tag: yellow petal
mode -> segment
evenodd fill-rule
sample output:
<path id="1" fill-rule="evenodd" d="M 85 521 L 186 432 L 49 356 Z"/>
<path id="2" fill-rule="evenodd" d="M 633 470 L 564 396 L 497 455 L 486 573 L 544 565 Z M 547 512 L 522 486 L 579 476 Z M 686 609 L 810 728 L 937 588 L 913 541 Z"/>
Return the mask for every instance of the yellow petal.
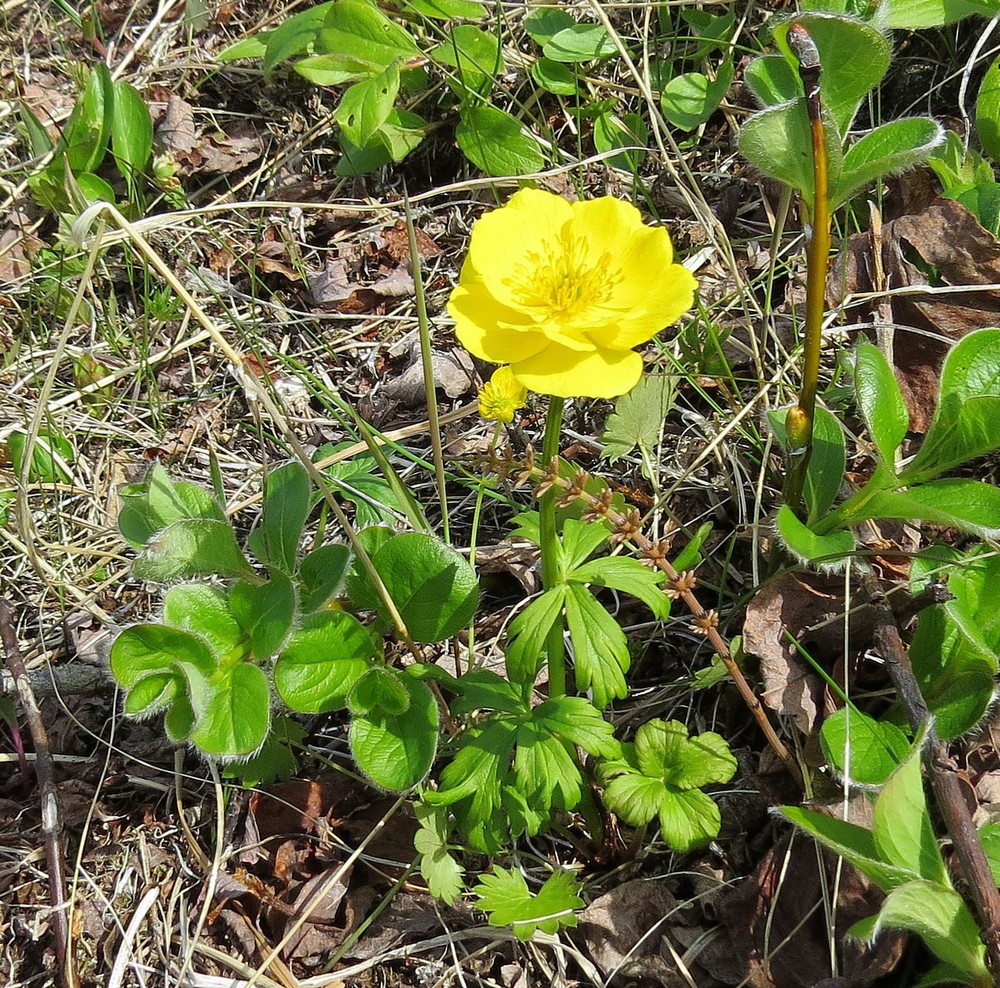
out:
<path id="1" fill-rule="evenodd" d="M 552 344 L 538 354 L 512 364 L 511 370 L 520 382 L 530 390 L 543 394 L 566 397 L 614 398 L 632 389 L 641 377 L 643 364 L 640 355 L 633 351 L 598 350 L 590 353 L 580 353 Z"/>
<path id="2" fill-rule="evenodd" d="M 474 225 L 469 247 L 468 262 L 497 300 L 508 306 L 517 307 L 516 287 L 532 275 L 544 258 L 559 250 L 559 231 L 572 216 L 571 205 L 559 196 L 538 190 L 527 189 L 517 192 L 504 207 L 483 215 Z"/>
<path id="3" fill-rule="evenodd" d="M 644 225 L 639 210 L 629 203 L 608 196 L 572 204 L 572 219 L 565 231 L 566 235 L 582 241 L 586 249 L 586 259 L 589 266 L 606 266 L 609 257 L 615 267 L 620 267 L 623 262 L 625 253 L 634 249 L 636 238 L 657 231 Z M 668 252 L 672 249 L 665 229 L 659 228 L 666 239 Z M 665 263 L 672 263 L 672 253 L 668 253 Z"/>
<path id="4" fill-rule="evenodd" d="M 520 313 L 500 305 L 482 287 L 474 283 L 472 288 L 459 287 L 452 292 L 447 308 L 455 323 L 456 336 L 464 347 L 476 356 L 494 363 L 510 363 L 532 356 L 548 345 L 545 335 L 536 331 L 535 325 Z"/>

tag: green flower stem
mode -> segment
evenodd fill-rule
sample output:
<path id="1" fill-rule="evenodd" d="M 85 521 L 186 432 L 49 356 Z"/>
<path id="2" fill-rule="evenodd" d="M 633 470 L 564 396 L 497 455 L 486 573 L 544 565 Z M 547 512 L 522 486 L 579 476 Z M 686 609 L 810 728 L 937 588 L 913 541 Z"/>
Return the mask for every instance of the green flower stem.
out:
<path id="1" fill-rule="evenodd" d="M 542 495 L 539 504 L 539 525 L 543 590 L 547 590 L 557 585 L 562 577 L 559 561 L 559 551 L 555 512 L 558 487 L 554 485 Z M 566 695 L 566 664 L 563 621 L 560 617 L 553 625 L 549 633 L 546 646 L 548 669 L 548 688 L 550 697 Z M 563 398 L 552 396 L 549 403 L 543 440 L 542 461 L 545 468 L 558 456 L 564 406 L 565 402 Z"/>

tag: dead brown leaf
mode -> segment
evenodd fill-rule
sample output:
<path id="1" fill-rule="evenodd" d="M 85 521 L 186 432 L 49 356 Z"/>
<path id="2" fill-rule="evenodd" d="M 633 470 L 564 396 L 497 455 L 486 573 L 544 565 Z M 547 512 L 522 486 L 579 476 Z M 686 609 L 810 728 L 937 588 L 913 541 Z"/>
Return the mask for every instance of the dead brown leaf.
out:
<path id="1" fill-rule="evenodd" d="M 381 236 L 385 243 L 384 253 L 398 265 L 403 265 L 408 263 L 410 259 L 410 251 L 408 234 L 405 221 L 399 218 L 392 227 L 387 227 L 382 230 Z M 415 236 L 418 254 L 422 260 L 439 255 L 441 251 L 436 242 L 419 227 L 415 227 Z"/>
<path id="2" fill-rule="evenodd" d="M 895 331 L 893 337 L 894 362 L 910 414 L 910 430 L 924 433 L 934 410 L 941 366 L 950 344 L 976 329 L 1000 323 L 1000 291 L 966 289 L 1000 284 L 1000 244 L 965 207 L 952 200 L 938 199 L 918 213 L 902 216 L 885 225 L 881 230 L 880 259 L 887 288 L 894 290 L 887 308 Z M 847 293 L 880 292 L 871 236 L 866 233 L 851 237 L 842 253 L 843 262 L 831 275 L 827 290 L 835 304 Z M 898 294 L 900 288 L 930 285 L 941 290 L 931 294 Z M 873 308 L 853 307 L 848 312 L 859 321 L 873 321 Z"/>
<path id="3" fill-rule="evenodd" d="M 191 105 L 175 94 L 170 94 L 164 115 L 156 129 L 157 141 L 164 151 L 175 153 L 185 153 L 193 151 L 199 144 L 194 118 L 194 110 Z"/>

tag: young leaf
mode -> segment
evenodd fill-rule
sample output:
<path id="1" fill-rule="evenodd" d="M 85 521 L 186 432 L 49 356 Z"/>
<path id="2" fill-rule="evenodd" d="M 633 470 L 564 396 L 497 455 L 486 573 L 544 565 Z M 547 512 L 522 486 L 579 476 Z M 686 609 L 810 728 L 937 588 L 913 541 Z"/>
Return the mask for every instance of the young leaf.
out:
<path id="1" fill-rule="evenodd" d="M 574 910 L 582 908 L 584 904 L 578 893 L 579 885 L 569 871 L 555 871 L 534 895 L 529 891 L 526 881 L 519 871 L 494 866 L 492 873 L 481 878 L 474 890 L 480 897 L 478 907 L 487 913 L 490 925 L 499 926 L 512 925 L 516 938 L 528 941 L 537 929 L 553 935 L 562 926 L 575 927 L 577 922 Z"/>
<path id="2" fill-rule="evenodd" d="M 569 582 L 587 584 L 612 588 L 642 600 L 659 619 L 666 620 L 670 612 L 670 599 L 663 591 L 662 576 L 634 558 L 627 556 L 607 556 L 596 558 L 582 564 L 569 572 L 567 578 Z"/>
<path id="3" fill-rule="evenodd" d="M 765 174 L 789 185 L 799 191 L 808 209 L 812 213 L 815 194 L 812 155 L 802 153 L 802 148 L 811 148 L 811 130 L 804 99 L 800 98 L 792 102 L 767 108 L 746 120 L 738 135 L 739 149 L 752 165 Z M 839 179 L 842 161 L 842 139 L 832 116 L 824 106 L 824 125 L 830 186 L 835 189 Z"/>
<path id="4" fill-rule="evenodd" d="M 206 640 L 217 658 L 230 654 L 240 646 L 244 639 L 244 632 L 233 613 L 229 599 L 223 590 L 201 584 L 192 583 L 172 587 L 164 596 L 163 615 L 164 624 L 193 633 Z"/>
<path id="5" fill-rule="evenodd" d="M 935 955 L 962 975 L 962 984 L 990 985 L 991 977 L 985 962 L 985 951 L 975 919 L 958 893 L 948 886 L 920 878 L 896 888 L 890 892 L 876 917 L 856 924 L 849 931 L 849 936 L 873 939 L 882 928 L 903 929 L 918 934 Z"/>
<path id="6" fill-rule="evenodd" d="M 57 146 L 56 153 L 60 160 L 65 156 L 72 173 L 88 173 L 96 171 L 104 159 L 110 135 L 112 111 L 114 99 L 114 86 L 108 67 L 101 61 L 92 66 L 87 83 L 81 96 L 75 105 L 63 129 L 62 137 Z"/>
<path id="7" fill-rule="evenodd" d="M 629 454 L 637 447 L 643 455 L 645 472 L 647 459 L 653 461 L 656 448 L 660 440 L 665 419 L 674 405 L 677 379 L 671 374 L 647 374 L 640 378 L 639 383 L 630 391 L 616 400 L 614 410 L 607 418 L 601 441 L 604 446 L 601 456 L 613 463 L 618 459 Z"/>
<path id="8" fill-rule="evenodd" d="M 463 869 L 449 852 L 447 840 L 449 830 L 448 815 L 446 809 L 419 802 L 413 808 L 420 826 L 414 837 L 414 848 L 420 856 L 420 870 L 432 895 L 450 905 L 463 893 Z"/>
<path id="9" fill-rule="evenodd" d="M 299 544 L 310 507 L 310 481 L 304 467 L 297 461 L 292 461 L 269 472 L 266 480 L 261 520 L 251 533 L 248 543 L 249 548 L 264 565 L 275 568 L 290 576 L 294 573 Z"/>
<path id="10" fill-rule="evenodd" d="M 348 698 L 349 707 L 353 715 L 366 715 L 372 713 L 403 714 L 409 707 L 410 697 L 401 678 L 391 669 L 379 666 L 373 666 L 357 681 Z"/>
<path id="11" fill-rule="evenodd" d="M 621 148 L 629 149 L 606 159 L 607 163 L 613 167 L 634 172 L 639 168 L 646 155 L 645 150 L 635 150 L 636 146 L 644 149 L 648 140 L 648 134 L 645 124 L 640 115 L 633 113 L 626 113 L 620 116 L 609 111 L 598 115 L 594 121 L 593 137 L 595 148 L 598 152 L 602 153 Z"/>
<path id="12" fill-rule="evenodd" d="M 672 125 L 683 130 L 691 131 L 704 124 L 718 108 L 728 90 L 734 76 L 734 65 L 730 58 L 719 65 L 714 80 L 699 72 L 690 72 L 676 76 L 667 83 L 661 94 L 661 106 L 665 116 Z"/>
<path id="13" fill-rule="evenodd" d="M 874 785 L 883 783 L 904 758 L 909 749 L 909 742 L 901 729 L 886 721 L 878 721 L 852 707 L 845 707 L 838 710 L 824 721 L 821 730 L 821 742 L 825 756 L 835 771 L 855 783 Z"/>
<path id="14" fill-rule="evenodd" d="M 549 731 L 543 723 L 530 719 L 521 724 L 517 731 L 514 765 L 514 786 L 539 824 L 547 824 L 553 810 L 570 810 L 577 806 L 582 795 L 583 778 L 580 767 L 567 743 Z M 535 833 L 541 828 L 533 825 L 528 832 Z"/>
<path id="15" fill-rule="evenodd" d="M 124 538 L 137 549 L 146 545 L 153 536 L 175 521 L 186 518 L 196 518 L 225 521 L 225 512 L 209 490 L 187 482 L 173 482 L 163 467 L 157 463 L 151 469 L 141 483 L 123 488 L 119 493 L 122 505 L 118 520 L 119 529 Z"/>
<path id="16" fill-rule="evenodd" d="M 490 105 L 464 105 L 460 110 L 460 120 L 455 133 L 456 139 L 465 156 L 486 175 L 500 176 L 532 174 L 544 167 L 545 159 L 535 138 L 524 132 L 521 123 L 511 114 Z"/>
<path id="17" fill-rule="evenodd" d="M 950 883 L 928 810 L 923 785 L 920 754 L 921 738 L 916 741 L 906 758 L 890 777 L 875 803 L 872 834 L 880 859 L 903 869 L 914 872 L 922 878 L 946 886 Z"/>
<path id="18" fill-rule="evenodd" d="M 544 592 L 527 606 L 508 626 L 508 643 L 505 652 L 506 670 L 511 683 L 531 688 L 545 660 L 548 634 L 556 621 L 560 620 L 568 591 L 567 585 L 563 584 Z"/>
<path id="19" fill-rule="evenodd" d="M 367 670 L 375 654 L 374 643 L 368 631 L 356 618 L 342 611 L 323 611 L 307 617 L 302 624 L 289 638 L 275 665 L 274 682 L 281 699 L 293 710 L 309 713 L 319 713 L 343 708 L 354 685 Z"/>
<path id="20" fill-rule="evenodd" d="M 403 791 L 417 784 L 427 775 L 435 758 L 439 728 L 439 712 L 434 696 L 426 684 L 404 674 L 394 674 L 408 696 L 406 710 L 393 712 L 383 707 L 352 718 L 349 736 L 351 749 L 359 769 L 378 786 L 389 791 Z"/>
<path id="21" fill-rule="evenodd" d="M 323 468 L 324 475 L 331 479 L 341 496 L 355 506 L 354 524 L 358 530 L 377 525 L 394 525 L 401 507 L 390 485 L 379 473 L 374 458 L 368 455 L 358 455 L 333 463 Z M 314 459 L 320 462 L 350 445 L 346 443 L 322 445 L 314 455 Z M 394 118 L 399 118 L 399 111 L 392 111 L 379 134 L 385 134 L 386 128 Z M 418 120 L 421 127 L 425 123 L 413 114 L 406 114 Z M 425 132 L 419 130 L 420 140 Z M 408 146 L 406 153 L 413 148 Z"/>
<path id="22" fill-rule="evenodd" d="M 909 427 L 909 415 L 895 375 L 882 351 L 874 345 L 863 341 L 857 345 L 855 364 L 855 387 L 858 406 L 867 426 L 871 438 L 884 464 L 895 473 L 895 454 L 905 437 Z"/>
<path id="23" fill-rule="evenodd" d="M 724 739 L 711 731 L 689 739 L 686 726 L 676 721 L 653 720 L 638 728 L 634 745 L 623 745 L 623 758 L 602 762 L 598 769 L 598 778 L 605 786 L 604 803 L 630 825 L 641 826 L 658 816 L 662 836 L 672 848 L 683 852 L 702 845 L 717 837 L 721 820 L 717 805 L 699 788 L 710 783 L 729 781 L 736 769 L 736 761 Z"/>
<path id="24" fill-rule="evenodd" d="M 233 586 L 230 595 L 230 603 L 233 614 L 250 637 L 252 654 L 256 658 L 262 660 L 274 655 L 288 636 L 294 618 L 296 601 L 294 589 L 289 578 L 276 570 L 268 583 L 261 585 L 238 582 Z"/>
<path id="25" fill-rule="evenodd" d="M 941 373 L 939 403 L 923 443 L 915 458 L 900 476 L 901 481 L 907 484 L 921 483 L 973 458 L 1000 448 L 1000 329 L 991 328 L 974 331 L 958 342 L 947 355 Z"/>

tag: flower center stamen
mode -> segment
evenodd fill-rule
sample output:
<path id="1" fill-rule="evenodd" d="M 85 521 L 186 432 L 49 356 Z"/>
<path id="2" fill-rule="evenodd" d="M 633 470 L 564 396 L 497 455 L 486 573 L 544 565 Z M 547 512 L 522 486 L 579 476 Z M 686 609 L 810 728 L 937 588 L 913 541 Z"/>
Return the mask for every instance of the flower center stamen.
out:
<path id="1" fill-rule="evenodd" d="M 518 304 L 539 310 L 540 317 L 568 321 L 578 316 L 589 307 L 605 302 L 611 297 L 614 284 L 619 280 L 610 251 L 603 253 L 595 266 L 588 265 L 584 240 L 579 237 L 565 236 L 555 243 L 546 243 L 543 253 L 531 252 L 517 268 L 514 276 L 508 282 L 514 297 Z"/>

